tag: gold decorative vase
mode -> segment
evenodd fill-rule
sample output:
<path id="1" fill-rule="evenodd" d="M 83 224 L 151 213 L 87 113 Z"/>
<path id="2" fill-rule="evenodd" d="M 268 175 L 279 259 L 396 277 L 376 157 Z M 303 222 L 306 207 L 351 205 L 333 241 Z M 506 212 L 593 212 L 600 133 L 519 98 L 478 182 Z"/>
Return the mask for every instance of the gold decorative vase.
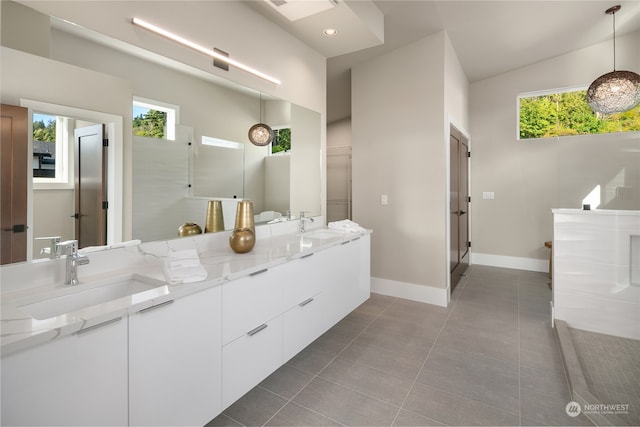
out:
<path id="1" fill-rule="evenodd" d="M 222 207 L 222 202 L 219 200 L 210 200 L 207 205 L 207 209 L 204 232 L 206 233 L 224 231 L 224 223 Z"/>
<path id="2" fill-rule="evenodd" d="M 246 253 L 252 250 L 255 245 L 256 240 L 255 235 L 255 229 L 253 209 L 253 203 L 248 200 L 245 200 L 238 202 L 237 207 L 234 231 L 231 236 L 229 242 L 233 251 L 237 253 Z"/>
<path id="3" fill-rule="evenodd" d="M 191 222 L 187 222 L 185 223 L 179 227 L 178 232 L 179 237 L 183 237 L 187 236 L 200 234 L 202 233 L 202 229 L 201 228 L 198 224 Z"/>

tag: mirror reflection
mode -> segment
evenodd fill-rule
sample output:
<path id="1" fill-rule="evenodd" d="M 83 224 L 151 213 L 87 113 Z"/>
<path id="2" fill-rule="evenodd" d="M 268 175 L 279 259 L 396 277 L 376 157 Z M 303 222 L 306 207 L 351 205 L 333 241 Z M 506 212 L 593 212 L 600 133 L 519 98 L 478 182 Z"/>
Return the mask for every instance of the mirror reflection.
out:
<path id="1" fill-rule="evenodd" d="M 111 244 L 130 239 L 152 240 L 176 238 L 178 228 L 182 223 L 193 221 L 203 226 L 208 200 L 224 200 L 225 229 L 233 228 L 236 202 L 242 198 L 253 200 L 257 221 L 267 221 L 290 211 L 296 218 L 301 210 L 313 215 L 320 215 L 320 114 L 301 107 L 222 80 L 218 77 L 94 33 L 87 36 L 79 29 L 51 18 L 50 58 L 3 48 L 2 103 L 18 105 L 27 100 L 49 106 L 65 106 L 62 114 L 49 107 L 37 111 L 29 105 L 30 120 L 34 112 L 59 115 L 80 122 L 103 123 L 110 142 L 105 175 L 109 210 L 106 226 L 106 244 Z M 41 251 L 49 243 L 35 239 L 39 237 L 60 236 L 63 240 L 74 239 L 75 188 L 71 185 L 69 198 L 56 197 L 53 189 L 29 188 L 31 200 L 46 200 L 46 210 L 32 202 L 29 217 L 27 259 L 46 257 Z M 174 108 L 175 134 L 170 138 L 171 131 L 161 139 L 133 135 L 134 100 L 157 101 L 161 107 Z M 290 129 L 291 150 L 273 154 L 271 147 L 256 147 L 248 141 L 247 130 L 261 119 L 275 129 Z M 225 141 L 237 148 L 222 147 L 210 141 Z M 4 1 L 2 14 L 11 13 L 5 7 Z M 26 80 L 31 83 L 27 86 L 17 83 Z M 70 162 L 75 162 L 72 149 Z M 35 209 L 47 217 L 36 214 Z"/>

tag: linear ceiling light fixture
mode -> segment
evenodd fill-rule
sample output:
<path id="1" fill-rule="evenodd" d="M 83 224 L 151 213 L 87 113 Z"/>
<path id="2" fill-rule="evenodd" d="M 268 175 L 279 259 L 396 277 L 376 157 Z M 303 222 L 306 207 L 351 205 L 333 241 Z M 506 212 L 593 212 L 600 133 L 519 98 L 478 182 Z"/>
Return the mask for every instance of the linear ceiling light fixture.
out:
<path id="1" fill-rule="evenodd" d="M 223 62 L 268 81 L 277 85 L 281 84 L 280 80 L 219 53 L 211 49 L 206 48 L 185 38 L 138 18 L 134 17 L 131 22 L 132 24 L 140 27 L 171 40 L 182 45 L 209 56 L 215 59 Z"/>
<path id="2" fill-rule="evenodd" d="M 593 111 L 605 114 L 609 114 L 627 111 L 634 107 L 640 103 L 640 75 L 631 71 L 616 71 L 615 66 L 615 48 L 615 13 L 621 9 L 621 5 L 616 5 L 606 10 L 606 14 L 612 15 L 613 19 L 613 71 L 597 78 L 588 88 L 586 98 Z"/>

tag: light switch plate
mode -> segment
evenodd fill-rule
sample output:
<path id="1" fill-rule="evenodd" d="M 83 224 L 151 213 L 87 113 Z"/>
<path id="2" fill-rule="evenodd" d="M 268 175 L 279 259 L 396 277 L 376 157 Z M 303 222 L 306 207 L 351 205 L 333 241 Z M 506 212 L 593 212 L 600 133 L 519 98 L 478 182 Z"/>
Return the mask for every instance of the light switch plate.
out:
<path id="1" fill-rule="evenodd" d="M 494 192 L 483 192 L 482 194 L 482 198 L 485 200 L 493 200 L 494 198 Z"/>
<path id="2" fill-rule="evenodd" d="M 388 205 L 388 195 L 384 194 L 383 193 L 380 197 L 380 201 L 381 205 Z"/>

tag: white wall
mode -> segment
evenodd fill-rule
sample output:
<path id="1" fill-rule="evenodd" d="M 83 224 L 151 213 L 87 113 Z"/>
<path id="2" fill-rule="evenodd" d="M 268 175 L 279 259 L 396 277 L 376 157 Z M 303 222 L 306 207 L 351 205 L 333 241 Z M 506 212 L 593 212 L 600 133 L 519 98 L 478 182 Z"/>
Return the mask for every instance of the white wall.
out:
<path id="1" fill-rule="evenodd" d="M 632 251 L 640 249 L 638 244 L 633 247 L 632 238 L 640 239 L 640 211 L 624 211 L 604 210 L 588 211 L 559 209 L 554 211 L 554 232 L 553 295 L 554 317 L 566 321 L 570 327 L 638 340 L 640 336 L 640 283 L 632 281 L 632 272 L 640 267 L 640 254 Z"/>
<path id="2" fill-rule="evenodd" d="M 326 213 L 326 166 L 324 162 L 324 155 L 326 142 L 323 144 L 317 131 L 317 123 L 318 113 L 297 105 L 291 105 L 291 126 L 292 144 L 290 156 L 290 210 L 295 217 L 302 211 L 308 212 L 308 216 L 314 215 L 318 212 Z M 326 126 L 323 126 L 323 134 L 326 134 Z"/>
<path id="3" fill-rule="evenodd" d="M 32 235 L 34 238 L 43 237 L 53 237 L 57 236 L 61 237 L 61 241 L 69 240 L 75 238 L 75 219 L 71 217 L 74 212 L 75 200 L 75 191 L 71 189 L 52 190 L 34 190 L 33 201 L 33 208 Z M 33 240 L 33 258 L 45 258 L 50 255 L 40 253 L 41 249 L 49 247 L 49 240 L 37 241 Z M 62 208 L 66 205 L 67 209 Z"/>
<path id="4" fill-rule="evenodd" d="M 517 141 L 517 94 L 527 92 L 578 86 L 587 86 L 597 77 L 611 70 L 611 42 L 603 43 L 471 84 L 470 89 L 470 107 L 472 147 L 472 261 L 517 268 L 547 271 L 549 251 L 543 244 L 553 238 L 551 208 L 579 208 L 583 198 L 598 184 L 602 185 L 603 199 L 608 198 L 608 209 L 640 209 L 640 139 L 639 134 L 582 136 L 526 141 Z M 640 71 L 640 32 L 617 38 L 617 68 Z M 611 193 L 617 186 L 628 186 L 626 201 L 612 197 Z M 482 192 L 495 192 L 495 200 L 482 200 Z"/>
<path id="5" fill-rule="evenodd" d="M 270 156 L 264 158 L 265 168 L 264 180 L 265 194 L 265 202 L 262 210 L 279 212 L 283 215 L 291 209 L 290 196 L 290 191 L 291 169 L 290 165 L 291 155 L 276 155 Z M 261 210 L 253 210 L 257 215 Z"/>
<path id="6" fill-rule="evenodd" d="M 447 46 L 446 34 L 442 32 L 408 45 L 352 68 L 352 81 L 353 195 L 353 215 L 355 221 L 374 231 L 372 238 L 372 286 L 379 283 L 384 292 L 446 305 L 448 276 L 446 219 L 447 215 L 447 154 L 448 116 L 460 116 L 460 122 L 466 118 L 466 79 L 461 77 L 459 65 L 448 71 L 446 67 L 457 62 Z M 388 195 L 389 205 L 381 205 L 380 198 L 382 194 Z M 445 75 L 450 72 L 453 77 L 446 83 Z M 455 98 L 454 92 L 462 93 L 463 97 Z M 445 108 L 445 92 L 449 103 Z"/>

